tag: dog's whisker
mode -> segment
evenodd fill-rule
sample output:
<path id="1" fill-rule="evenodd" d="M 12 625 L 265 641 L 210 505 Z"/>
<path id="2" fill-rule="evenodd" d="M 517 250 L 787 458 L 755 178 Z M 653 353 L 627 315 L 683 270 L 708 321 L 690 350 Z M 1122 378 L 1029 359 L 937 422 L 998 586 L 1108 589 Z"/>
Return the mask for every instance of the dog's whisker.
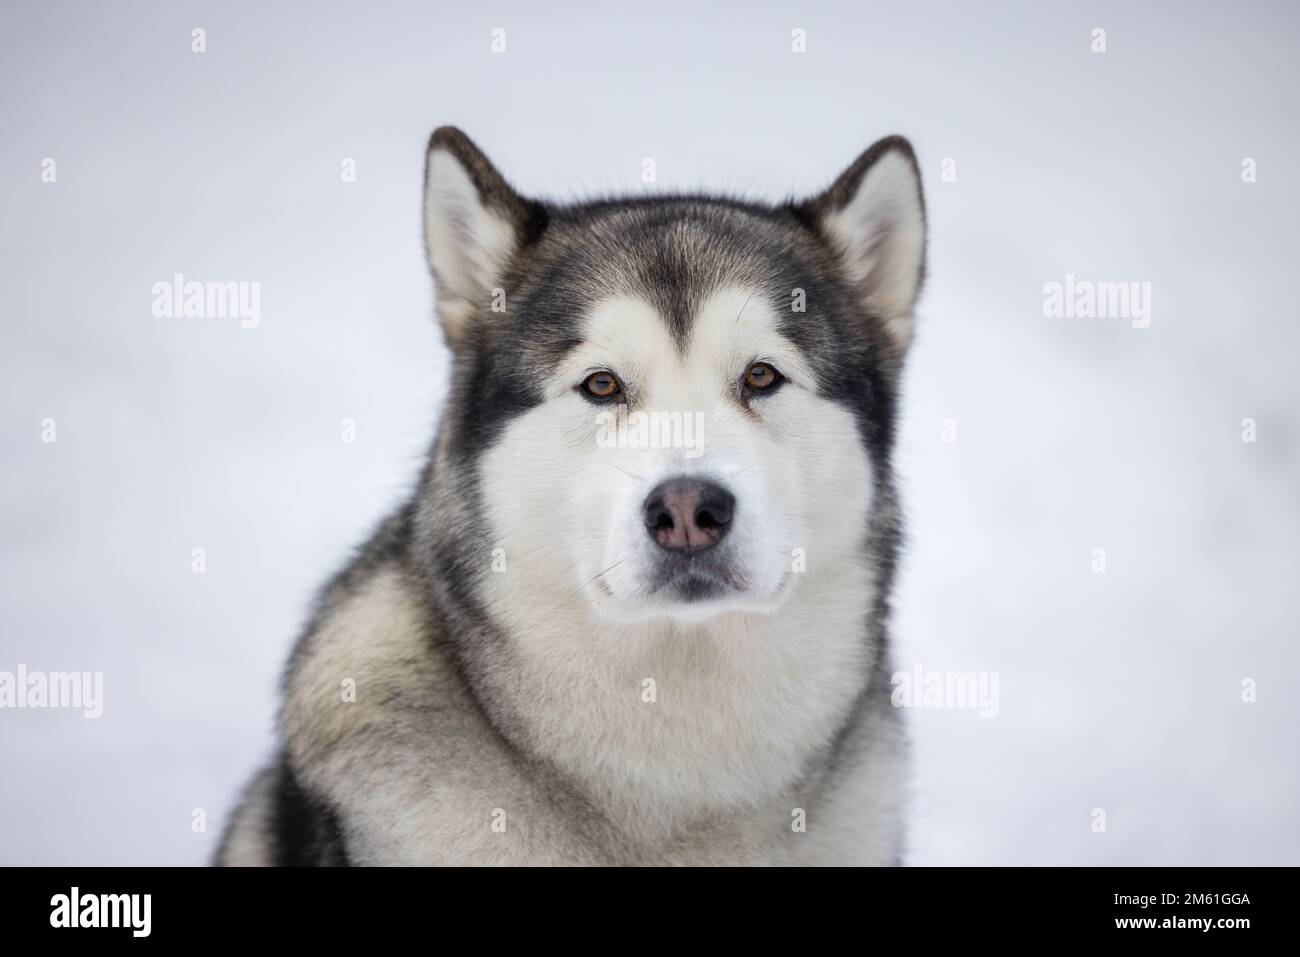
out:
<path id="1" fill-rule="evenodd" d="M 572 597 L 580 592 L 588 586 L 600 579 L 610 571 L 622 564 L 625 559 L 620 559 L 577 587 L 566 593 L 563 597 L 565 599 Z"/>
<path id="2" fill-rule="evenodd" d="M 632 478 L 640 481 L 644 481 L 643 477 L 620 467 L 610 462 L 606 461 L 602 463 Z"/>

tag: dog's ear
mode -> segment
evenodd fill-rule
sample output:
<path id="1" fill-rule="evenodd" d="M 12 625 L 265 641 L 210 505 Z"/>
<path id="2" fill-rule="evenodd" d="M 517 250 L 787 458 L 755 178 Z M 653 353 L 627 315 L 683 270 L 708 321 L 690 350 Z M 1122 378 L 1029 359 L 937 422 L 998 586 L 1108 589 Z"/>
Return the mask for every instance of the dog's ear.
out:
<path id="1" fill-rule="evenodd" d="M 882 321 L 899 356 L 911 341 L 914 309 L 924 275 L 926 228 L 924 202 L 917 162 L 910 143 L 900 136 L 890 136 L 872 145 L 823 193 L 802 205 L 803 215 L 816 223 L 839 257 L 842 270 L 867 312 Z"/>
<path id="2" fill-rule="evenodd" d="M 427 255 L 436 285 L 437 310 L 448 340 L 453 347 L 466 342 L 474 318 L 490 307 L 512 258 L 544 228 L 545 209 L 515 192 L 476 145 L 458 128 L 447 126 L 435 130 L 429 142 L 425 175 L 424 226 Z"/>

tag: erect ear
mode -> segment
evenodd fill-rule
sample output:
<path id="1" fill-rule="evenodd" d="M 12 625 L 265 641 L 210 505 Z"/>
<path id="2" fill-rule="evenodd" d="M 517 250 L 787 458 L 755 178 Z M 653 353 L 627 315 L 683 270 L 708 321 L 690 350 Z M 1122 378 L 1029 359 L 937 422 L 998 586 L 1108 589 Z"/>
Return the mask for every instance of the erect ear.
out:
<path id="1" fill-rule="evenodd" d="M 463 344 L 475 316 L 489 308 L 511 260 L 544 226 L 544 208 L 516 194 L 476 145 L 458 128 L 447 126 L 436 129 L 430 140 L 426 159 L 424 217 L 426 249 L 436 285 L 437 311 L 451 345 Z"/>
<path id="2" fill-rule="evenodd" d="M 803 206 L 836 250 L 843 272 L 868 312 L 882 320 L 899 356 L 904 352 L 912 337 L 913 312 L 924 274 L 926 228 L 924 202 L 917 163 L 910 143 L 900 136 L 890 136 L 872 145 L 826 191 Z"/>

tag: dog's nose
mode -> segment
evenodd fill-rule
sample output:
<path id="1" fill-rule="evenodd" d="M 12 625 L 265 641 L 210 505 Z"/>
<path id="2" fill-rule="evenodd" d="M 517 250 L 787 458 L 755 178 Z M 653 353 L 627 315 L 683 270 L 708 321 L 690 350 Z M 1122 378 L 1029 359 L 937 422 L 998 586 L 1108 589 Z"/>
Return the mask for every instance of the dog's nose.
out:
<path id="1" fill-rule="evenodd" d="M 646 498 L 644 515 L 647 531 L 658 545 L 668 551 L 693 553 L 711 548 L 721 541 L 730 527 L 735 507 L 735 498 L 728 490 L 712 482 L 691 478 L 676 478 L 665 481 L 653 489 Z"/>

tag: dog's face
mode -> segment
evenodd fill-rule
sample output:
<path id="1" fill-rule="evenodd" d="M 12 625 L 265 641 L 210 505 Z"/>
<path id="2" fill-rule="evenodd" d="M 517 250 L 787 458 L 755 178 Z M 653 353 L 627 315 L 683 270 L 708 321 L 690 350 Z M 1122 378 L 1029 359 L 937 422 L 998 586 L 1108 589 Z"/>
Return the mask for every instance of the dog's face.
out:
<path id="1" fill-rule="evenodd" d="M 518 197 L 462 133 L 444 128 L 431 141 L 426 190 L 426 231 L 441 320 L 458 362 L 449 411 L 445 455 L 470 477 L 486 527 L 480 554 L 505 574 L 486 588 L 526 587 L 539 601 L 548 592 L 581 598 L 607 620 L 626 622 L 661 616 L 697 621 L 725 611 L 773 612 L 797 586 L 803 574 L 863 555 L 873 497 L 889 465 L 898 366 L 910 337 L 912 313 L 923 270 L 924 214 L 914 158 L 904 140 L 885 140 L 869 150 L 825 193 L 801 205 L 767 208 L 707 198 L 675 198 L 553 207 Z"/>

